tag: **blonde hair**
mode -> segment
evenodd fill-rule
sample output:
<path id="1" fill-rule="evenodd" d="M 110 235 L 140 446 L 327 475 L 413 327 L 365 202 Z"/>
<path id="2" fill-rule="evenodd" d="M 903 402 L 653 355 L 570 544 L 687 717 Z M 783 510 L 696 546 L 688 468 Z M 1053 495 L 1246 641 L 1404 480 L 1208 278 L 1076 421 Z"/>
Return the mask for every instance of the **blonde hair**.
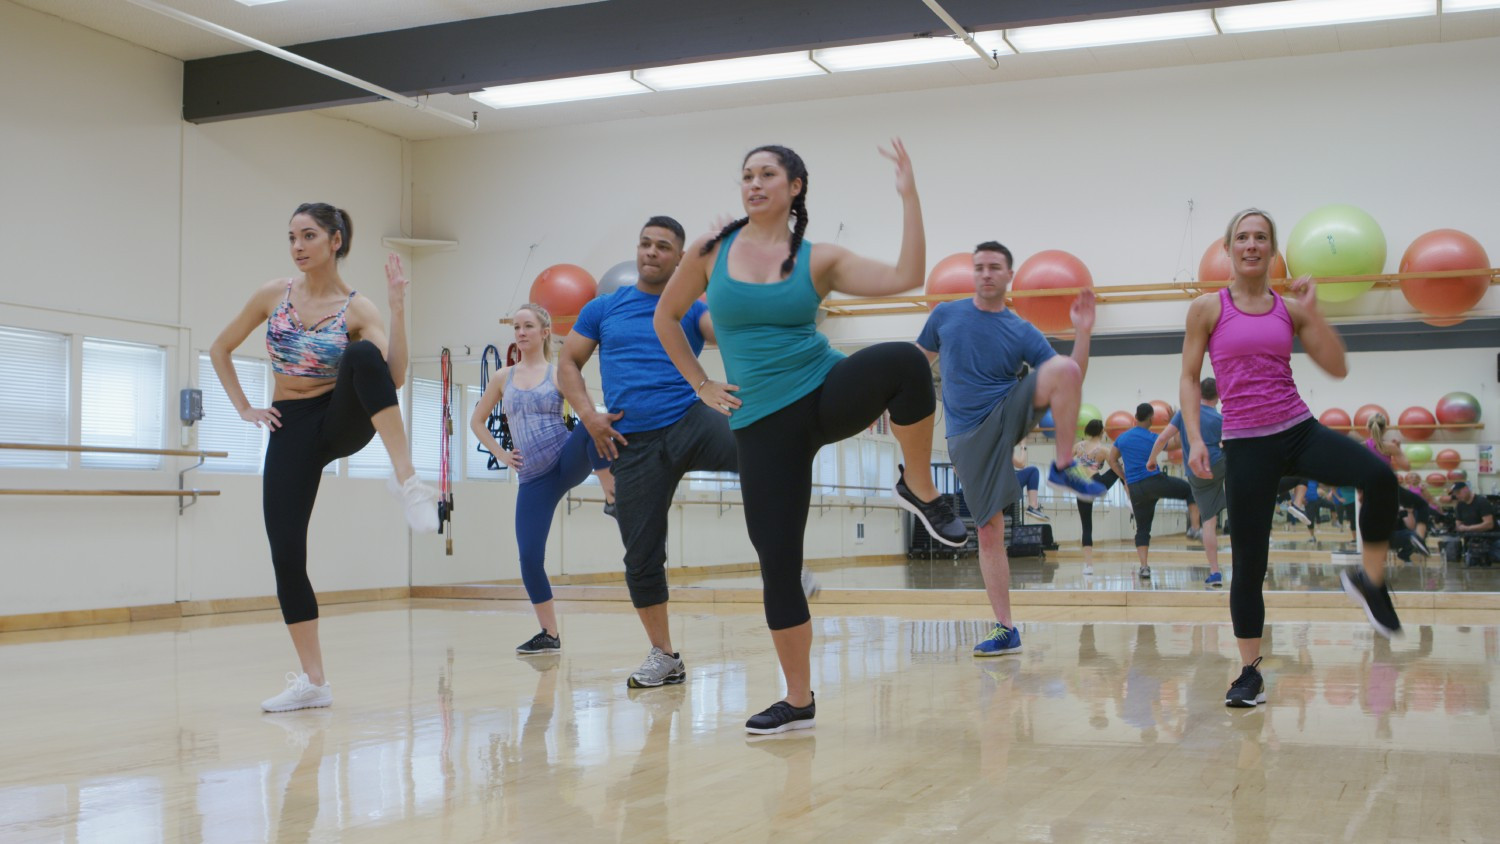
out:
<path id="1" fill-rule="evenodd" d="M 1277 244 L 1276 225 L 1269 213 L 1257 208 L 1251 207 L 1238 212 L 1231 220 L 1226 230 L 1224 241 L 1224 246 L 1226 250 L 1230 248 L 1236 231 L 1240 223 L 1247 217 L 1258 216 L 1266 221 L 1270 230 L 1271 242 L 1271 249 L 1274 254 L 1278 248 Z"/>
<path id="2" fill-rule="evenodd" d="M 1390 423 L 1384 414 L 1376 413 L 1371 415 L 1367 421 L 1367 428 L 1371 437 L 1377 444 L 1381 443 Z"/>
<path id="3" fill-rule="evenodd" d="M 543 329 L 542 348 L 544 359 L 550 362 L 552 358 L 551 338 L 552 334 L 552 319 L 548 309 L 536 303 L 528 302 L 516 308 L 516 312 L 524 310 L 532 312 Z"/>

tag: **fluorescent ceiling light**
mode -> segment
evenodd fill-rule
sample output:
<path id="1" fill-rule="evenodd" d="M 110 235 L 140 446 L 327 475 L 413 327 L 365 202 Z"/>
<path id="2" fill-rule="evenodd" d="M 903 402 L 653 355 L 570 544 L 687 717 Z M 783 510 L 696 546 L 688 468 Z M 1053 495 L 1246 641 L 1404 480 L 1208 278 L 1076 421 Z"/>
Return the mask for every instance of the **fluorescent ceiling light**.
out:
<path id="1" fill-rule="evenodd" d="M 283 0 L 237 0 L 237 2 L 247 6 L 255 6 L 269 4 L 279 2 L 283 2 Z"/>
<path id="2" fill-rule="evenodd" d="M 959 61 L 978 58 L 974 50 L 955 37 L 927 37 L 814 50 L 812 57 L 814 61 L 830 71 L 837 72 L 945 61 Z M 998 49 L 1003 55 L 1011 53 L 1010 48 L 997 38 L 998 48 L 980 43 L 987 52 Z"/>
<path id="3" fill-rule="evenodd" d="M 1212 12 L 1207 9 L 1180 12 L 1082 21 L 1059 24 L 1025 27 L 1007 30 L 1006 35 L 1011 44 L 1021 53 L 1102 46 L 1215 35 Z"/>
<path id="4" fill-rule="evenodd" d="M 1220 8 L 1214 12 L 1220 28 L 1224 33 L 1234 33 L 1405 18 L 1432 15 L 1437 12 L 1437 0 L 1285 0 L 1278 2 Z"/>
<path id="5" fill-rule="evenodd" d="M 806 51 L 793 52 L 643 69 L 634 72 L 636 80 L 654 90 L 672 90 L 827 74 L 826 70 L 813 62 Z"/>
<path id="6" fill-rule="evenodd" d="M 1492 9 L 1500 9 L 1500 0 L 1443 0 L 1442 9 L 1443 13 Z"/>
<path id="7" fill-rule="evenodd" d="M 496 109 L 647 93 L 649 89 L 634 80 L 629 71 L 492 87 L 469 95 L 472 99 Z"/>

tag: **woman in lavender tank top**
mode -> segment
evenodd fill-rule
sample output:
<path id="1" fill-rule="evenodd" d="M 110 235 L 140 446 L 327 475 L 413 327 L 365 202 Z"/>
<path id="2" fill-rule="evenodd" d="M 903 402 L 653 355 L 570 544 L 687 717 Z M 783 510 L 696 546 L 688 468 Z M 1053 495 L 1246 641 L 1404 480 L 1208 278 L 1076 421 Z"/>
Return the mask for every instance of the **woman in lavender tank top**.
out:
<path id="1" fill-rule="evenodd" d="M 1385 559 L 1396 519 L 1396 482 L 1390 469 L 1359 443 L 1317 423 L 1298 394 L 1290 363 L 1294 337 L 1314 364 L 1339 379 L 1347 374 L 1346 350 L 1337 332 L 1318 312 L 1315 281 L 1307 276 L 1290 283 L 1288 300 L 1273 291 L 1268 270 L 1277 252 L 1275 226 L 1267 212 L 1251 208 L 1236 214 L 1225 231 L 1224 247 L 1230 258 L 1233 277 L 1227 289 L 1200 295 L 1188 309 L 1179 397 L 1191 452 L 1190 469 L 1201 478 L 1211 477 L 1200 425 L 1200 381 L 1204 354 L 1209 355 L 1223 402 L 1223 450 L 1226 460 L 1234 576 L 1231 585 L 1231 616 L 1244 668 L 1226 695 L 1226 706 L 1253 707 L 1265 701 L 1264 682 L 1258 670 L 1264 621 L 1263 581 L 1266 573 L 1276 490 L 1281 475 L 1306 477 L 1334 486 L 1356 486 L 1365 497 L 1358 525 L 1363 542 L 1363 568 L 1341 571 L 1342 586 L 1364 609 L 1377 632 L 1387 637 L 1399 634 L 1400 624 L 1385 585 Z"/>

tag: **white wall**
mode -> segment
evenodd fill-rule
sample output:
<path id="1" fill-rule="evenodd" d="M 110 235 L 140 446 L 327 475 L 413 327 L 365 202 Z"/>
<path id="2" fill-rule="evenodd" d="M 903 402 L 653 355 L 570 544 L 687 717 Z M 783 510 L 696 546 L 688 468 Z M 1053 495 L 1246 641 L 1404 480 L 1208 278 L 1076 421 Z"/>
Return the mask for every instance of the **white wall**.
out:
<path id="1" fill-rule="evenodd" d="M 7 172 L 6 201 L 0 204 L 0 247 L 10 264 L 0 296 L 0 324 L 157 344 L 167 349 L 167 448 L 182 445 L 175 394 L 196 379 L 197 358 L 261 281 L 291 273 L 283 228 L 292 208 L 305 200 L 330 200 L 350 210 L 357 232 L 345 276 L 384 308 L 381 235 L 400 233 L 401 141 L 353 124 L 304 115 L 194 127 L 180 121 L 181 62 L 11 3 L 0 2 L 0 93 L 8 105 L 0 136 Z M 274 594 L 274 583 L 261 521 L 259 476 L 199 474 L 189 485 L 223 490 L 221 497 L 203 500 L 180 517 L 172 499 L 0 498 L 0 572 L 9 587 L 0 591 L 0 615 Z M 321 590 L 405 585 L 408 567 L 406 532 L 379 481 L 327 478 L 314 516 L 310 545 L 314 583 Z M 191 461 L 168 458 L 159 471 L 0 470 L 0 487 L 175 489 L 177 471 Z M 259 331 L 240 349 L 240 355 L 265 356 Z"/>

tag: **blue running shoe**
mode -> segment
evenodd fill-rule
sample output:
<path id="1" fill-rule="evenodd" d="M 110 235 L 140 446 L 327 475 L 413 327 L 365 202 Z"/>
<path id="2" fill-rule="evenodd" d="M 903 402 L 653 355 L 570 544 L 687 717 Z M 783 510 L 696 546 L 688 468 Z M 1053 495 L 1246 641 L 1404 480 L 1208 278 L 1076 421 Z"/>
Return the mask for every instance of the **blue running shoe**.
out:
<path id="1" fill-rule="evenodd" d="M 1012 627 L 1008 628 L 997 622 L 994 626 L 990 635 L 976 645 L 973 651 L 973 655 L 979 657 L 997 656 L 1021 651 L 1021 638 L 1018 628 Z"/>
<path id="2" fill-rule="evenodd" d="M 1074 461 L 1070 461 L 1067 467 L 1060 469 L 1054 463 L 1049 465 L 1047 481 L 1049 485 L 1060 490 L 1072 491 L 1079 501 L 1089 502 L 1106 492 L 1106 487 L 1091 478 L 1088 472 Z"/>
<path id="3" fill-rule="evenodd" d="M 1210 588 L 1222 588 L 1223 584 L 1223 576 L 1221 572 L 1212 572 L 1206 577 L 1205 582 L 1206 586 Z"/>

